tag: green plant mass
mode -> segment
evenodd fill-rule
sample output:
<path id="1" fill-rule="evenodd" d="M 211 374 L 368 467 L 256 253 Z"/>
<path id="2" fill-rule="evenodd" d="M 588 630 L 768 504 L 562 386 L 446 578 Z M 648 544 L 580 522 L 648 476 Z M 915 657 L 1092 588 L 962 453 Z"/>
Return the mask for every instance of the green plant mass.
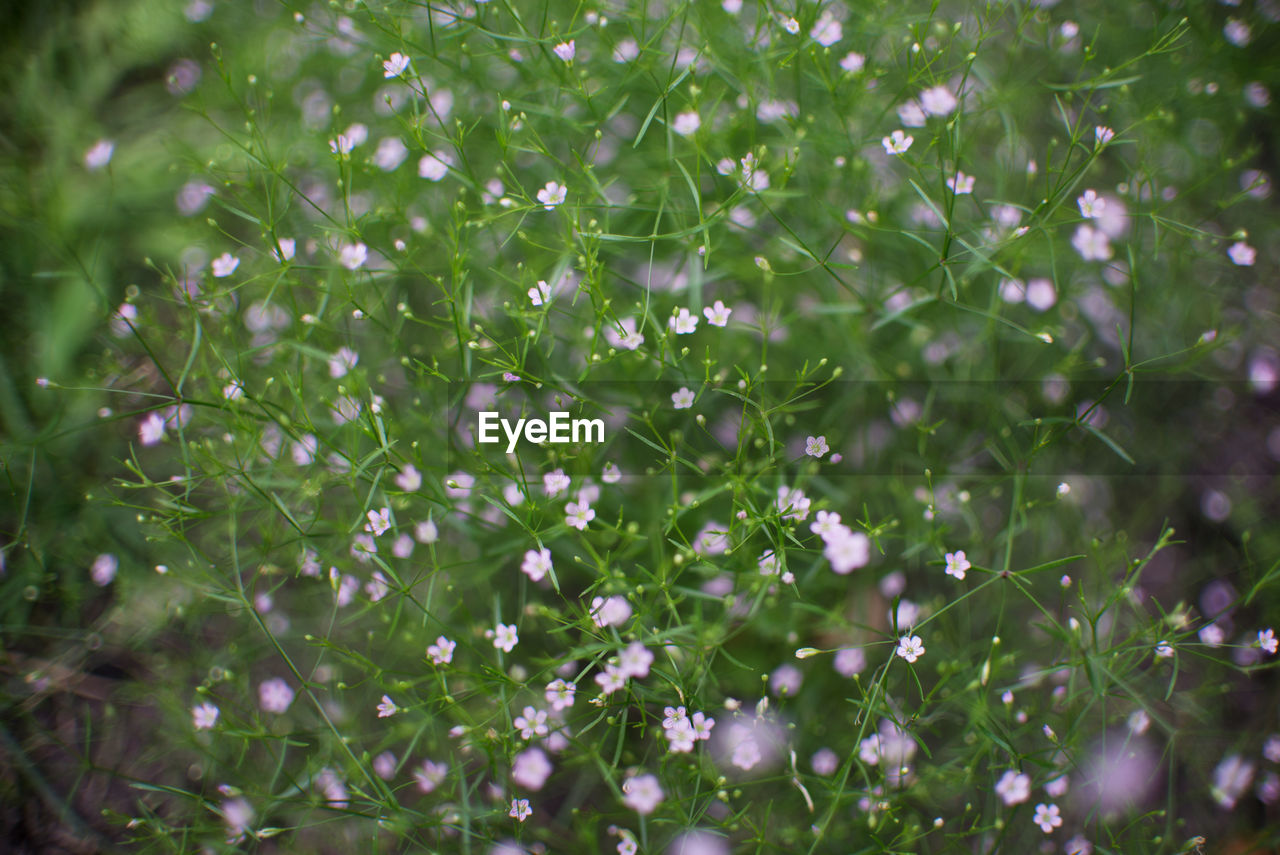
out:
<path id="1" fill-rule="evenodd" d="M 100 0 L 76 4 L 11 4 L 0 27 L 0 828 L 5 852 L 741 855 L 846 853 L 1248 853 L 1280 848 L 1280 377 L 1276 150 L 1280 3 L 1063 0 L 852 2 L 708 0 L 331 0 Z"/>

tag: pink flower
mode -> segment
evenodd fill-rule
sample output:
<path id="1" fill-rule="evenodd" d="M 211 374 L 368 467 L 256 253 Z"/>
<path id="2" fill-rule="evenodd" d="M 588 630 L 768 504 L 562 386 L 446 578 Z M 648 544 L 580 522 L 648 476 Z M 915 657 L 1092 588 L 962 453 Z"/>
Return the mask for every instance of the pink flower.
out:
<path id="1" fill-rule="evenodd" d="M 554 46 L 553 50 L 557 57 L 566 63 L 570 62 L 575 58 L 576 52 L 575 40 L 559 43 Z"/>
<path id="2" fill-rule="evenodd" d="M 443 782 L 448 770 L 447 764 L 434 762 L 426 759 L 418 771 L 415 771 L 413 776 L 421 792 L 428 794 L 432 792 Z"/>
<path id="3" fill-rule="evenodd" d="M 553 770 L 552 766 L 545 753 L 539 748 L 534 747 L 521 752 L 514 757 L 512 768 L 512 778 L 518 786 L 526 790 L 535 791 L 540 790 Z"/>
<path id="4" fill-rule="evenodd" d="M 261 708 L 267 712 L 282 714 L 287 711 L 294 698 L 294 692 L 284 680 L 279 678 L 271 678 L 259 684 L 259 699 Z"/>
<path id="5" fill-rule="evenodd" d="M 205 702 L 192 708 L 193 724 L 195 730 L 212 729 L 215 725 L 220 713 L 219 708 L 211 703 Z"/>
<path id="6" fill-rule="evenodd" d="M 629 779 L 623 783 L 622 790 L 624 794 L 623 801 L 625 805 L 643 815 L 651 814 L 664 799 L 664 794 L 656 777 L 651 774 L 644 774 Z"/>

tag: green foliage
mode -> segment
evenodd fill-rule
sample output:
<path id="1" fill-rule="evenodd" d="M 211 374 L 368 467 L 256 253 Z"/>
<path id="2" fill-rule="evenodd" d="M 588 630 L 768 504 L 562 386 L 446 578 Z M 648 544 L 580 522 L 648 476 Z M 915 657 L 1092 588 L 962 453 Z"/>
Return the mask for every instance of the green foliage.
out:
<path id="1" fill-rule="evenodd" d="M 1194 852 L 1196 837 L 1276 846 L 1275 676 L 1261 633 L 1278 622 L 1274 320 L 1272 263 L 1270 10 L 1164 3 L 743 4 L 406 3 L 165 5 L 139 1 L 17 11 L 4 46 L 0 287 L 7 301 L 0 352 L 3 715 L 1 802 L 33 798 L 71 835 L 139 851 L 618 851 L 669 852 L 695 828 L 736 852 L 1000 852 L 1085 841 L 1097 852 Z M 607 420 L 606 441 L 489 454 L 472 435 L 479 408 L 532 417 L 557 409 Z M 711 738 L 671 751 L 675 706 L 715 718 Z M 574 702 L 532 733 L 557 679 L 576 686 Z M 531 744 L 543 746 L 554 772 L 534 785 Z M 650 813 L 638 797 L 652 775 L 663 797 Z M 85 153 L 100 139 L 115 144 L 106 164 Z M 34 848 L 32 821 L 6 820 Z M 1038 827 L 1051 803 L 1062 827 Z"/>

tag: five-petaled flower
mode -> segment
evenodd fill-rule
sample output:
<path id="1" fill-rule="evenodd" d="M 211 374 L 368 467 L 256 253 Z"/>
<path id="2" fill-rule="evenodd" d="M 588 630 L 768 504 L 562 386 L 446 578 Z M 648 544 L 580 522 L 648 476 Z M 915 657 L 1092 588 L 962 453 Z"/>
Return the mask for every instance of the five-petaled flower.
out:
<path id="1" fill-rule="evenodd" d="M 516 625 L 507 625 L 499 622 L 493 632 L 493 643 L 494 647 L 509 653 L 518 643 L 518 637 Z"/>
<path id="2" fill-rule="evenodd" d="M 1055 828 L 1060 827 L 1063 823 L 1058 806 L 1054 804 L 1045 805 L 1044 803 L 1038 803 L 1035 808 L 1035 813 L 1033 820 L 1045 834 L 1051 833 Z"/>
<path id="3" fill-rule="evenodd" d="M 533 813 L 528 799 L 518 799 L 512 798 L 511 807 L 508 815 L 522 823 Z"/>
<path id="4" fill-rule="evenodd" d="M 213 260 L 210 264 L 212 275 L 217 278 L 224 278 L 230 276 L 236 269 L 240 262 L 239 258 L 229 253 L 225 252 Z"/>
<path id="5" fill-rule="evenodd" d="M 1272 628 L 1258 631 L 1257 638 L 1257 645 L 1268 654 L 1275 654 L 1280 644 Z"/>
<path id="6" fill-rule="evenodd" d="M 457 643 L 441 635 L 434 643 L 428 646 L 427 653 L 433 664 L 440 665 L 451 663 L 454 651 Z"/>
<path id="7" fill-rule="evenodd" d="M 1088 189 L 1076 200 L 1082 217 L 1089 219 L 1097 219 L 1102 217 L 1105 211 L 1106 205 L 1105 199 L 1098 196 L 1096 192 L 1092 189 Z"/>
<path id="8" fill-rule="evenodd" d="M 385 507 L 378 510 L 368 510 L 367 515 L 368 521 L 364 527 L 365 532 L 371 532 L 375 537 L 380 536 L 388 530 L 391 526 L 390 517 L 390 508 Z"/>
<path id="9" fill-rule="evenodd" d="M 520 569 L 534 582 L 540 581 L 552 568 L 551 555 L 549 549 L 544 547 L 537 550 L 527 550 Z"/>
<path id="10" fill-rule="evenodd" d="M 669 319 L 668 324 L 677 335 L 690 334 L 696 331 L 698 320 L 696 316 L 691 314 L 687 308 L 681 307 L 678 312 Z"/>
<path id="11" fill-rule="evenodd" d="M 551 298 L 551 289 L 547 282 L 543 280 L 539 280 L 534 287 L 529 288 L 527 293 L 533 306 L 541 306 L 549 302 Z"/>
<path id="12" fill-rule="evenodd" d="M 565 505 L 566 524 L 581 531 L 585 531 L 588 525 L 596 516 L 595 512 L 587 502 L 570 502 Z"/>
<path id="13" fill-rule="evenodd" d="M 902 636 L 895 651 L 896 655 L 904 659 L 909 663 L 913 663 L 925 653 L 925 648 L 920 637 L 914 636 Z"/>
<path id="14" fill-rule="evenodd" d="M 214 727 L 219 716 L 219 708 L 211 703 L 205 702 L 192 708 L 193 723 L 196 730 L 211 729 Z"/>
<path id="15" fill-rule="evenodd" d="M 664 793 L 656 777 L 650 773 L 636 776 L 625 781 L 622 786 L 624 804 L 643 815 L 651 814 L 664 799 Z"/>
<path id="16" fill-rule="evenodd" d="M 898 129 L 882 139 L 882 144 L 886 152 L 890 155 L 899 155 L 906 152 L 910 147 L 915 139 L 912 136 L 908 135 L 902 129 Z"/>
<path id="17" fill-rule="evenodd" d="M 551 210 L 565 201 L 567 192 L 567 187 L 555 181 L 549 181 L 543 188 L 537 191 L 536 197 L 539 203 L 543 204 L 545 210 Z"/>
<path id="18" fill-rule="evenodd" d="M 703 307 L 703 314 L 707 319 L 709 324 L 719 327 L 724 327 L 727 325 L 732 309 L 728 307 L 721 301 L 717 300 L 712 307 Z"/>
<path id="19" fill-rule="evenodd" d="M 382 697 L 381 702 L 377 707 L 378 717 L 381 718 L 389 717 L 399 712 L 399 708 L 389 696 L 384 694 Z"/>
<path id="20" fill-rule="evenodd" d="M 956 175 L 947 179 L 947 186 L 957 195 L 961 195 L 972 194 L 975 180 L 974 176 L 968 175 L 961 171 L 957 171 Z"/>
<path id="21" fill-rule="evenodd" d="M 971 564 L 967 559 L 965 551 L 957 551 L 953 553 L 946 553 L 944 557 L 946 574 L 954 577 L 959 580 L 963 580 L 967 570 L 971 568 Z"/>
<path id="22" fill-rule="evenodd" d="M 824 436 L 808 436 L 806 440 L 805 454 L 812 457 L 821 458 L 827 454 L 830 449 Z"/>
<path id="23" fill-rule="evenodd" d="M 561 42 L 554 46 L 553 50 L 557 56 L 563 61 L 567 63 L 573 60 L 576 54 L 576 49 L 575 40 L 570 40 L 566 42 Z"/>
<path id="24" fill-rule="evenodd" d="M 549 729 L 547 722 L 549 714 L 544 710 L 538 710 L 531 706 L 525 706 L 521 715 L 516 717 L 513 723 L 523 739 L 529 740 L 535 737 L 544 737 L 548 735 Z"/>
<path id="25" fill-rule="evenodd" d="M 573 684 L 559 678 L 548 683 L 545 690 L 546 701 L 551 705 L 553 710 L 558 712 L 573 707 L 577 687 Z"/>
<path id="26" fill-rule="evenodd" d="M 686 387 L 682 387 L 670 396 L 675 409 L 688 409 L 693 405 L 695 397 L 694 393 Z"/>
<path id="27" fill-rule="evenodd" d="M 958 103 L 956 96 L 944 86 L 938 85 L 922 91 L 919 98 L 920 104 L 925 113 L 935 116 L 946 116 L 955 110 Z"/>
<path id="28" fill-rule="evenodd" d="M 1238 266 L 1253 266 L 1256 259 L 1256 249 L 1242 241 L 1237 241 L 1228 248 L 1227 253 L 1231 261 Z"/>
<path id="29" fill-rule="evenodd" d="M 401 76 L 408 68 L 410 61 L 408 57 L 398 52 L 393 52 L 387 60 L 382 63 L 384 71 L 384 78 L 389 79 Z"/>
<path id="30" fill-rule="evenodd" d="M 1030 779 L 1028 775 L 1011 770 L 1006 770 L 996 785 L 995 790 L 1006 805 L 1011 806 L 1027 801 L 1030 794 Z"/>

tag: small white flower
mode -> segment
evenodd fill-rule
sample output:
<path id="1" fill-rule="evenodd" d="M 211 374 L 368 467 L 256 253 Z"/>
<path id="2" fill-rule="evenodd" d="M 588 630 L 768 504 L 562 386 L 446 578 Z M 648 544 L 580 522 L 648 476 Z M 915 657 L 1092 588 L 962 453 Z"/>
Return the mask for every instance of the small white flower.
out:
<path id="1" fill-rule="evenodd" d="M 1257 645 L 1267 653 L 1275 655 L 1280 644 L 1272 628 L 1268 628 L 1257 632 Z"/>
<path id="2" fill-rule="evenodd" d="M 98 141 L 85 152 L 84 159 L 85 167 L 91 171 L 96 171 L 101 169 L 109 163 L 113 155 L 115 145 L 112 141 L 103 139 Z"/>
<path id="3" fill-rule="evenodd" d="M 972 194 L 975 180 L 974 176 L 967 175 L 961 171 L 957 171 L 956 175 L 947 179 L 947 186 L 957 195 L 963 195 Z"/>
<path id="4" fill-rule="evenodd" d="M 701 127 L 701 122 L 699 114 L 695 111 L 687 111 L 678 114 L 673 121 L 672 128 L 675 132 L 681 136 L 689 136 L 695 133 Z"/>
<path id="5" fill-rule="evenodd" d="M 345 244 L 340 248 L 339 255 L 339 260 L 343 267 L 353 271 L 361 267 L 365 262 L 367 258 L 367 248 L 365 244 L 357 242 L 353 244 Z"/>
<path id="6" fill-rule="evenodd" d="M 427 648 L 427 654 L 434 665 L 441 665 L 451 663 L 456 644 L 457 643 L 443 636 L 439 636 L 436 641 Z"/>
<path id="7" fill-rule="evenodd" d="M 210 264 L 212 275 L 217 278 L 224 278 L 229 276 L 235 271 L 241 261 L 236 256 L 225 252 L 213 260 Z"/>
<path id="8" fill-rule="evenodd" d="M 166 434 L 166 420 L 157 412 L 151 412 L 139 423 L 139 441 L 145 446 L 155 445 L 161 441 Z"/>
<path id="9" fill-rule="evenodd" d="M 1095 127 L 1095 145 L 1098 147 L 1104 146 L 1113 139 L 1115 134 L 1114 130 L 1109 127 L 1100 125 Z"/>
<path id="10" fill-rule="evenodd" d="M 1256 259 L 1256 249 L 1242 241 L 1238 241 L 1230 246 L 1227 251 L 1229 258 L 1235 265 L 1242 266 L 1253 266 Z"/>
<path id="11" fill-rule="evenodd" d="M 393 52 L 387 60 L 382 63 L 384 71 L 384 78 L 389 79 L 399 77 L 408 69 L 410 62 L 408 57 L 398 52 Z"/>
<path id="12" fill-rule="evenodd" d="M 560 711 L 573 707 L 577 686 L 562 679 L 556 679 L 547 684 L 545 691 L 545 698 L 555 711 Z"/>
<path id="13" fill-rule="evenodd" d="M 296 240 L 292 238 L 281 238 L 277 240 L 278 245 L 278 249 L 273 248 L 271 252 L 274 258 L 281 263 L 288 261 L 294 258 L 296 253 Z"/>
<path id="14" fill-rule="evenodd" d="M 845 575 L 867 564 L 870 557 L 870 540 L 863 532 L 854 532 L 841 523 L 838 528 L 834 529 L 829 535 L 824 535 L 824 556 L 830 564 L 833 572 L 839 575 Z"/>
<path id="15" fill-rule="evenodd" d="M 687 308 L 681 307 L 677 315 L 672 316 L 668 322 L 668 326 L 672 328 L 677 335 L 690 334 L 696 331 L 698 320 L 697 316 L 691 314 Z"/>
<path id="16" fill-rule="evenodd" d="M 908 135 L 902 130 L 898 129 L 882 139 L 882 144 L 886 152 L 891 155 L 898 155 L 906 152 L 910 147 L 915 139 L 912 136 Z"/>
<path id="17" fill-rule="evenodd" d="M 539 280 L 534 287 L 529 288 L 527 293 L 533 306 L 541 306 L 549 302 L 551 298 L 551 289 L 547 282 L 543 280 Z"/>
<path id="18" fill-rule="evenodd" d="M 783 27 L 789 34 L 794 35 L 798 34 L 800 30 L 799 22 L 794 17 L 782 16 L 781 21 Z"/>
<path id="19" fill-rule="evenodd" d="M 841 24 L 829 10 L 824 10 L 810 32 L 810 37 L 819 44 L 825 47 L 829 47 L 840 41 L 843 34 Z"/>
<path id="20" fill-rule="evenodd" d="M 522 823 L 533 813 L 528 799 L 516 799 L 512 798 L 511 807 L 508 815 Z"/>
<path id="21" fill-rule="evenodd" d="M 219 716 L 219 708 L 211 703 L 205 702 L 192 708 L 193 725 L 196 730 L 211 729 L 214 727 Z"/>
<path id="22" fill-rule="evenodd" d="M 717 300 L 712 307 L 703 307 L 703 314 L 707 319 L 709 324 L 715 326 L 724 328 L 727 325 L 732 309 L 725 306 L 722 301 Z"/>
<path id="23" fill-rule="evenodd" d="M 1105 261 L 1110 259 L 1113 254 L 1109 239 L 1106 233 L 1087 224 L 1080 224 L 1072 238 L 1072 244 L 1084 261 Z"/>
<path id="24" fill-rule="evenodd" d="M 395 476 L 394 481 L 399 488 L 405 492 L 415 492 L 422 486 L 422 474 L 412 464 L 408 464 L 403 471 Z"/>
<path id="25" fill-rule="evenodd" d="M 571 480 L 569 476 L 565 474 L 562 468 L 558 468 L 543 475 L 543 489 L 545 496 L 553 498 L 568 490 L 571 485 Z"/>
<path id="26" fill-rule="evenodd" d="M 561 42 L 554 46 L 553 51 L 561 60 L 567 63 L 572 61 L 576 54 L 576 49 L 575 40 L 570 40 L 567 42 Z"/>
<path id="27" fill-rule="evenodd" d="M 1221 628 L 1214 622 L 1203 627 L 1198 634 L 1200 641 L 1210 647 L 1215 648 L 1221 646 L 1225 638 L 1225 634 Z"/>
<path id="28" fill-rule="evenodd" d="M 595 512 L 588 503 L 570 502 L 565 505 L 566 524 L 581 531 L 585 531 L 589 524 L 596 516 Z"/>
<path id="29" fill-rule="evenodd" d="M 653 654 L 640 642 L 633 642 L 618 653 L 618 672 L 625 678 L 643 678 L 647 677 L 654 658 Z"/>
<path id="30" fill-rule="evenodd" d="M 1096 192 L 1092 189 L 1088 189 L 1076 200 L 1082 217 L 1089 219 L 1097 219 L 1102 217 L 1105 211 L 1106 205 L 1105 199 L 1098 196 Z"/>
<path id="31" fill-rule="evenodd" d="M 806 440 L 805 455 L 817 458 L 821 458 L 827 454 L 830 449 L 824 436 L 808 436 Z"/>
<path id="32" fill-rule="evenodd" d="M 328 368 L 331 378 L 337 379 L 343 377 L 359 363 L 359 354 L 346 346 L 340 348 L 328 359 Z"/>
<path id="33" fill-rule="evenodd" d="M 449 167 L 453 165 L 454 161 L 452 155 L 438 150 L 423 156 L 419 161 L 418 172 L 420 177 L 437 183 L 447 176 Z"/>
<path id="34" fill-rule="evenodd" d="M 551 552 L 546 547 L 538 550 L 528 550 L 525 555 L 520 569 L 534 582 L 540 581 L 552 568 Z"/>
<path id="35" fill-rule="evenodd" d="M 1060 827 L 1063 823 L 1058 806 L 1054 804 L 1047 805 L 1040 803 L 1036 805 L 1033 820 L 1045 834 L 1051 833 L 1055 828 Z"/>
<path id="36" fill-rule="evenodd" d="M 537 737 L 544 737 L 548 735 L 549 729 L 547 722 L 548 714 L 546 710 L 537 710 L 531 706 L 524 706 L 522 715 L 516 717 L 513 723 L 523 739 L 528 740 Z"/>
<path id="37" fill-rule="evenodd" d="M 291 704 L 294 697 L 294 692 L 284 680 L 279 678 L 272 678 L 262 682 L 259 686 L 259 699 L 261 708 L 265 711 L 277 714 L 283 714 Z"/>
<path id="38" fill-rule="evenodd" d="M 927 117 L 923 109 L 916 100 L 910 100 L 900 105 L 897 109 L 897 113 L 900 120 L 904 127 L 914 128 L 919 127 L 924 127 L 927 123 Z"/>
<path id="39" fill-rule="evenodd" d="M 644 774 L 626 780 L 622 786 L 624 804 L 628 807 L 643 815 L 651 814 L 664 799 L 664 793 L 657 778 L 651 774 Z"/>
<path id="40" fill-rule="evenodd" d="M 383 171 L 389 172 L 394 170 L 400 166 L 408 156 L 409 150 L 402 140 L 397 137 L 386 137 L 381 140 L 372 158 L 373 164 Z"/>
<path id="41" fill-rule="evenodd" d="M 364 527 L 365 532 L 371 532 L 375 537 L 380 536 L 388 530 L 391 526 L 390 515 L 390 510 L 387 506 L 378 510 L 371 510 L 367 512 L 367 517 L 368 521 Z"/>
<path id="42" fill-rule="evenodd" d="M 1155 656 L 1158 658 L 1171 658 L 1174 654 L 1174 648 L 1166 641 L 1162 640 L 1155 646 Z"/>
<path id="43" fill-rule="evenodd" d="M 493 646 L 497 648 L 509 653 L 518 643 L 518 637 L 516 625 L 507 625 L 499 622 L 494 630 L 493 641 Z"/>
<path id="44" fill-rule="evenodd" d="M 688 409 L 693 405 L 695 397 L 694 393 L 686 387 L 682 387 L 670 396 L 675 409 Z"/>
<path id="45" fill-rule="evenodd" d="M 840 62 L 841 69 L 849 73 L 858 73 L 865 67 L 865 55 L 855 52 L 849 52 Z"/>
<path id="46" fill-rule="evenodd" d="M 340 155 L 346 155 L 350 153 L 355 146 L 355 142 L 350 137 L 345 134 L 338 134 L 336 138 L 328 142 L 332 153 Z"/>
<path id="47" fill-rule="evenodd" d="M 996 785 L 995 791 L 1002 799 L 1005 805 L 1012 806 L 1027 801 L 1030 795 L 1031 785 L 1031 780 L 1028 775 L 1011 770 L 1006 770 Z"/>
<path id="48" fill-rule="evenodd" d="M 593 598 L 589 612 L 595 627 L 602 628 L 609 626 L 621 626 L 632 616 L 632 608 L 624 597 L 615 595 L 606 598 L 598 596 Z"/>
<path id="49" fill-rule="evenodd" d="M 555 181 L 549 181 L 544 187 L 537 192 L 536 197 L 538 201 L 543 205 L 545 210 L 551 210 L 565 201 L 567 192 L 567 187 Z"/>
<path id="50" fill-rule="evenodd" d="M 971 564 L 967 559 L 965 551 L 957 551 L 953 553 L 945 553 L 944 560 L 946 565 L 945 572 L 959 580 L 963 580 L 967 570 L 971 568 Z"/>
<path id="51" fill-rule="evenodd" d="M 925 653 L 925 648 L 919 636 L 902 636 L 900 640 L 895 652 L 897 656 L 903 658 L 909 663 L 913 663 Z"/>
<path id="52" fill-rule="evenodd" d="M 939 85 L 923 91 L 919 99 L 921 106 L 927 114 L 935 116 L 946 116 L 955 110 L 958 103 L 956 97 L 944 86 Z"/>
<path id="53" fill-rule="evenodd" d="M 384 694 L 381 699 L 381 703 L 377 706 L 378 716 L 380 718 L 389 717 L 399 712 L 399 708 L 389 696 Z"/>
<path id="54" fill-rule="evenodd" d="M 90 568 L 90 575 L 93 582 L 100 587 L 104 587 L 112 582 L 116 575 L 118 567 L 118 560 L 113 554 L 105 553 L 97 556 Z"/>
<path id="55" fill-rule="evenodd" d="M 449 767 L 444 763 L 436 763 L 430 760 L 425 760 L 421 766 L 420 771 L 414 771 L 414 778 L 420 791 L 427 794 L 433 792 L 444 781 Z"/>
<path id="56" fill-rule="evenodd" d="M 1251 40 L 1251 30 L 1247 23 L 1235 18 L 1228 18 L 1224 26 L 1223 31 L 1224 35 L 1229 42 L 1238 47 L 1243 47 L 1248 45 Z"/>

